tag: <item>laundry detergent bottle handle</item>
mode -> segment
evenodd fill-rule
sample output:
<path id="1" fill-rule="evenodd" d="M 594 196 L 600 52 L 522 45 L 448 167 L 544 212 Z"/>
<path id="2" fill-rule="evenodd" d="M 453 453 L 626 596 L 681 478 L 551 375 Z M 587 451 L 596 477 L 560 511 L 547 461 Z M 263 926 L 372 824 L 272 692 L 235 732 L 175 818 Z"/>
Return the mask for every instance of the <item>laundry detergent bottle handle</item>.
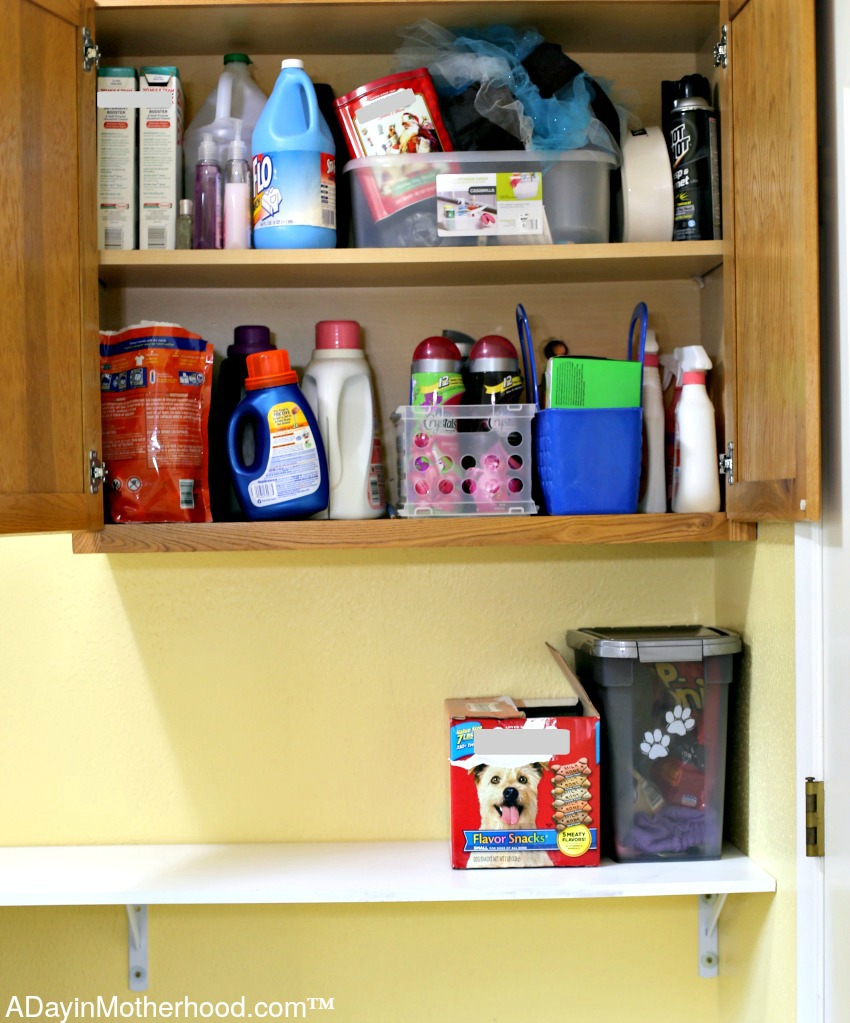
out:
<path id="1" fill-rule="evenodd" d="M 294 248 L 333 248 L 336 244 L 335 144 L 329 128 L 320 111 L 315 89 L 300 60 L 283 60 L 274 89 L 254 129 L 252 139 L 254 199 L 253 204 L 253 239 L 255 248 L 279 249 Z"/>
<path id="2" fill-rule="evenodd" d="M 248 376 L 245 382 L 246 394 L 235 410 L 228 425 L 227 448 L 235 493 L 248 520 L 273 520 L 311 517 L 327 508 L 329 495 L 327 462 L 320 431 L 314 415 L 297 383 L 297 374 L 291 370 L 288 353 L 284 350 L 269 350 L 249 355 L 247 359 Z M 242 431 L 249 424 L 254 428 L 254 457 L 250 465 L 243 461 Z"/>

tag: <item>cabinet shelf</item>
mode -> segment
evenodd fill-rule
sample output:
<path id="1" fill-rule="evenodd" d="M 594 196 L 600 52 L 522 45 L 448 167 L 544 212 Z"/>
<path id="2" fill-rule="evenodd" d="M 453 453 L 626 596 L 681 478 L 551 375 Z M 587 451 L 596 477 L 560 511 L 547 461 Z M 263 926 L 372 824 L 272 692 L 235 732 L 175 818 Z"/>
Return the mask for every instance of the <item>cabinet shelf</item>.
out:
<path id="1" fill-rule="evenodd" d="M 103 251 L 99 253 L 99 280 L 106 286 L 132 287 L 303 288 L 447 286 L 584 283 L 624 281 L 681 280 L 704 276 L 723 261 L 723 242 L 668 242 L 547 246 L 503 246 L 456 248 L 204 251 Z"/>
<path id="2" fill-rule="evenodd" d="M 736 849 L 727 845 L 720 860 L 623 864 L 604 861 L 599 868 L 455 871 L 450 867 L 447 842 L 427 842 L 41 847 L 0 849 L 0 906 L 267 904 L 371 903 L 410 903 L 701 895 L 775 892 L 776 880 Z"/>
<path id="3" fill-rule="evenodd" d="M 73 551 L 82 554 L 175 553 L 260 550 L 300 550 L 309 551 L 343 549 L 482 547 L 578 544 L 678 542 L 752 541 L 758 537 L 756 524 L 729 521 L 723 513 L 712 514 L 658 515 L 461 517 L 347 521 L 302 521 L 263 523 L 135 524 L 108 525 L 100 531 L 73 533 Z"/>

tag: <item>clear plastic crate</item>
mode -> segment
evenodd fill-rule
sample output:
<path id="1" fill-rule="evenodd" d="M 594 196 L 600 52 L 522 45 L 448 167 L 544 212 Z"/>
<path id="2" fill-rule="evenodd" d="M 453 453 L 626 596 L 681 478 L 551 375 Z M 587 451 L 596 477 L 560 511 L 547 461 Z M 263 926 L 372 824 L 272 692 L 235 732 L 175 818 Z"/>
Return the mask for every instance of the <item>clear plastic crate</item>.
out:
<path id="1" fill-rule="evenodd" d="M 403 517 L 476 515 L 534 515 L 538 509 L 532 498 L 532 422 L 535 405 L 402 406 L 390 417 L 396 429 L 397 465 L 397 513 Z"/>

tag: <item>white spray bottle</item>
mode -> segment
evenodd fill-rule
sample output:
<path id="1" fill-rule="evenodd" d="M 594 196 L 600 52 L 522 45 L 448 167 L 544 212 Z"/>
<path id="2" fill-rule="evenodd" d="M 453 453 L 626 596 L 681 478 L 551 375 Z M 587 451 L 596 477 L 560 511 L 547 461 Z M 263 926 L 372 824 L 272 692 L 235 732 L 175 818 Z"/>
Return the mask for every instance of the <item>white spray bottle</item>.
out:
<path id="1" fill-rule="evenodd" d="M 655 331 L 647 328 L 646 334 L 642 389 L 643 424 L 647 458 L 645 491 L 638 505 L 638 511 L 645 513 L 664 513 L 667 509 L 664 424 L 665 418 L 659 369 L 658 346 Z"/>
<path id="2" fill-rule="evenodd" d="M 689 346 L 681 349 L 682 391 L 676 410 L 676 444 L 673 483 L 672 510 L 678 513 L 720 511 L 720 493 L 714 407 L 707 393 L 704 374 L 713 366 L 702 346 Z"/>

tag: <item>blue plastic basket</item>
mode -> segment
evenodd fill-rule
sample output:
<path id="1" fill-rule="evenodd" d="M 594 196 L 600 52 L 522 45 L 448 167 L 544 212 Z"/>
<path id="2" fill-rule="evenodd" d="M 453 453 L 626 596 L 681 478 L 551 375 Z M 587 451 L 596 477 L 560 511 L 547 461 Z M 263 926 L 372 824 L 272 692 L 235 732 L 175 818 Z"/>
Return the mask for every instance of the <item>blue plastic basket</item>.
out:
<path id="1" fill-rule="evenodd" d="M 606 514 L 631 514 L 637 511 L 640 481 L 642 438 L 642 408 L 580 409 L 540 409 L 535 356 L 527 316 L 522 305 L 517 306 L 517 321 L 526 377 L 530 384 L 538 411 L 533 421 L 534 462 L 546 512 L 551 515 Z M 640 302 L 633 312 L 629 330 L 627 357 L 632 359 L 632 341 L 635 324 L 640 323 L 639 359 L 643 365 L 648 309 Z"/>

